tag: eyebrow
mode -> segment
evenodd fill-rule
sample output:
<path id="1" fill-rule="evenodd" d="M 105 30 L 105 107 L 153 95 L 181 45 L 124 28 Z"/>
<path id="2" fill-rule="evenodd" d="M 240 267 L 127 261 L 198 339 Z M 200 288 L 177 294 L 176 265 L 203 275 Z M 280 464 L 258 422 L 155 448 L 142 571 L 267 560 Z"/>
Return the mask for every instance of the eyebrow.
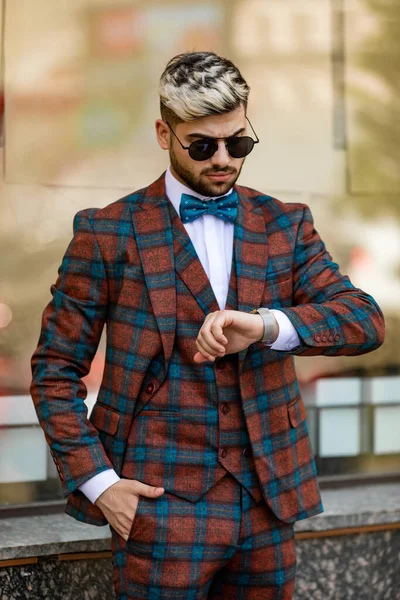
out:
<path id="1" fill-rule="evenodd" d="M 211 139 L 213 140 L 218 139 L 228 139 L 236 136 L 240 133 L 244 132 L 245 128 L 243 127 L 231 135 L 230 136 L 226 136 L 226 138 L 217 138 L 203 134 L 204 133 L 195 133 L 189 134 L 185 137 L 190 138 Z"/>

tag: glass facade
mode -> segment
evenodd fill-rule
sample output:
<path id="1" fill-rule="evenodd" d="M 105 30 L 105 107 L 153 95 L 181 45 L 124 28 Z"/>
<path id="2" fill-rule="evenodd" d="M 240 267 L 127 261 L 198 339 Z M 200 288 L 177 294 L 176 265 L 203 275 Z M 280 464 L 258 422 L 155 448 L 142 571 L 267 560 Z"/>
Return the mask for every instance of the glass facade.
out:
<path id="1" fill-rule="evenodd" d="M 308 423 L 321 476 L 400 473 L 400 152 L 400 99 L 397 91 L 400 55 L 398 0 L 377 3 L 372 0 L 276 0 L 150 1 L 72 0 L 68 3 L 22 0 L 17 3 L 5 0 L 2 14 L 3 88 L 0 103 L 2 122 L 0 208 L 0 504 L 18 504 L 61 497 L 57 475 L 29 397 L 30 359 L 38 341 L 41 312 L 50 299 L 50 288 L 72 233 L 72 218 L 80 208 L 101 207 L 155 180 L 167 166 L 167 158 L 155 142 L 154 122 L 158 115 L 157 81 L 168 59 L 182 50 L 215 50 L 236 62 L 252 88 L 249 115 L 261 141 L 245 164 L 240 182 L 288 202 L 306 202 L 313 212 L 316 227 L 335 260 L 355 284 L 375 296 L 385 313 L 387 332 L 385 344 L 373 354 L 349 358 L 296 358 L 297 371 L 308 410 Z M 86 380 L 89 407 L 94 403 L 104 364 L 104 338 Z"/>

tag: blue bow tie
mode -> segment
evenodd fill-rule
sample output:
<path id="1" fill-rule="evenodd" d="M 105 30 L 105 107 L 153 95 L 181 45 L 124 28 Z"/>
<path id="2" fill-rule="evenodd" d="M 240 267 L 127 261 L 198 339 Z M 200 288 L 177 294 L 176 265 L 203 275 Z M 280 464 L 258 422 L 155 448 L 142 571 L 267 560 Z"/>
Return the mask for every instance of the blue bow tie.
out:
<path id="1" fill-rule="evenodd" d="M 210 214 L 227 222 L 234 223 L 237 217 L 238 208 L 238 196 L 236 192 L 231 192 L 229 195 L 209 200 L 201 200 L 191 195 L 186 194 L 182 194 L 180 206 L 179 210 L 181 219 L 183 223 L 189 223 L 197 219 L 205 214 Z"/>

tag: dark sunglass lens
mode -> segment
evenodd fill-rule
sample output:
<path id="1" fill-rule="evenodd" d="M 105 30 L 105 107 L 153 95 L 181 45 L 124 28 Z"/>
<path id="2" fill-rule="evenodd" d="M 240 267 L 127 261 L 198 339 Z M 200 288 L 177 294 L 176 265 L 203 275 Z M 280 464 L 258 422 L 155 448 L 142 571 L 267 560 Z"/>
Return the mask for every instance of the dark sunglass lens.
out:
<path id="1" fill-rule="evenodd" d="M 250 137 L 244 136 L 242 137 L 237 137 L 229 139 L 227 143 L 228 151 L 230 155 L 234 158 L 242 158 L 248 155 L 252 150 L 254 146 L 254 140 Z"/>
<path id="2" fill-rule="evenodd" d="M 218 147 L 216 142 L 212 140 L 198 140 L 189 145 L 189 154 L 192 159 L 198 161 L 206 160 L 210 158 L 216 151 Z"/>

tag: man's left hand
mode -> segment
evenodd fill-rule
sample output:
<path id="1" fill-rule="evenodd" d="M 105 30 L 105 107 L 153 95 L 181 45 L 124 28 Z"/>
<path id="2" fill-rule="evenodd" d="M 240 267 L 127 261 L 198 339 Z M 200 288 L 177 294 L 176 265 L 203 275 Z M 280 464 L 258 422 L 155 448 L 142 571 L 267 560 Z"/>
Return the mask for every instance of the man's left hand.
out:
<path id="1" fill-rule="evenodd" d="M 196 341 L 196 346 L 198 350 L 194 357 L 195 363 L 202 363 L 208 361 L 215 361 L 215 357 L 222 357 L 228 354 L 236 353 L 246 348 L 253 343 L 262 340 L 264 328 L 262 317 L 258 314 L 252 314 L 244 312 L 231 310 L 223 310 L 208 314 L 201 328 Z M 278 323 L 276 322 L 274 342 L 278 336 L 279 330 Z"/>

